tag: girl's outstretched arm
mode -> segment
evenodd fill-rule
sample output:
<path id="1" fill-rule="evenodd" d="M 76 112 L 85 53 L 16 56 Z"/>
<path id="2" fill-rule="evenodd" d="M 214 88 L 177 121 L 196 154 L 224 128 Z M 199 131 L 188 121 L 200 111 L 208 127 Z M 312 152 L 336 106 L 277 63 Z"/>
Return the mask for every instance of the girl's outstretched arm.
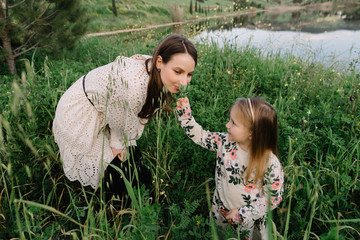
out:
<path id="1" fill-rule="evenodd" d="M 203 130 L 202 128 L 195 120 L 192 116 L 191 111 L 189 100 L 187 97 L 178 99 L 177 106 L 177 113 L 180 124 L 183 129 L 189 138 L 199 145 L 212 151 L 216 151 L 225 143 L 226 139 L 226 134 L 222 133 L 216 133 Z"/>

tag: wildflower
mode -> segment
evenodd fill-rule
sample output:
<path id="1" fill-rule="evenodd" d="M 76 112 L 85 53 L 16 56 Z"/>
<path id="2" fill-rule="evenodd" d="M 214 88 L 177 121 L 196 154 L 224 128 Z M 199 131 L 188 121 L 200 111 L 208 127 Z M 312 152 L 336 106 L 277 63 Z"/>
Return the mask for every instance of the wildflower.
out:
<path id="1" fill-rule="evenodd" d="M 311 113 L 310 109 L 307 113 L 309 116 Z"/>
<path id="2" fill-rule="evenodd" d="M 226 70 L 229 75 L 231 74 L 231 71 L 230 70 Z"/>
<path id="3" fill-rule="evenodd" d="M 180 97 L 183 98 L 188 94 L 187 89 L 188 86 L 186 85 L 180 85 L 179 89 Z"/>

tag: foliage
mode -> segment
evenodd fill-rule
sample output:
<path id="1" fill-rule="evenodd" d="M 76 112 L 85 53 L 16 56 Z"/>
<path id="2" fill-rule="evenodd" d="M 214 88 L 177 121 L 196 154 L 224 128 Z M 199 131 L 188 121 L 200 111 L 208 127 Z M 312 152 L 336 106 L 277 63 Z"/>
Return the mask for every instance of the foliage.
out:
<path id="1" fill-rule="evenodd" d="M 51 128 L 56 106 L 60 97 L 70 85 L 88 71 L 114 60 L 117 55 L 150 54 L 157 42 L 165 32 L 154 32 L 142 35 L 136 33 L 117 37 L 85 39 L 78 43 L 72 52 L 66 52 L 56 58 L 43 51 L 35 52 L 22 62 L 24 71 L 21 77 L 6 76 L 0 87 L 0 177 L 2 189 L 0 193 L 0 238 L 47 239 L 51 237 L 63 239 L 96 237 L 104 239 L 157 239 L 161 236 L 170 239 L 211 239 L 214 233 L 209 216 L 209 211 L 205 186 L 209 185 L 210 196 L 214 188 L 213 176 L 215 167 L 214 154 L 196 145 L 187 138 L 179 126 L 174 115 L 165 115 L 150 122 L 138 144 L 143 152 L 146 164 L 151 168 L 154 178 L 153 189 L 133 189 L 137 208 L 117 209 L 102 202 L 101 190 L 83 188 L 78 182 L 69 182 L 63 174 L 57 146 L 53 140 Z M 221 48 L 214 44 L 198 46 L 198 64 L 187 95 L 192 103 L 193 114 L 202 126 L 213 131 L 225 131 L 231 104 L 238 97 L 260 96 L 273 104 L 278 113 L 279 125 L 279 153 L 286 175 L 285 192 L 283 202 L 273 213 L 274 235 L 287 239 L 309 239 L 312 235 L 324 239 L 331 239 L 335 236 L 357 240 L 360 209 L 358 200 L 360 185 L 358 180 L 360 151 L 359 75 L 353 67 L 342 73 L 326 68 L 317 63 L 305 62 L 292 56 L 282 57 L 275 53 L 264 56 L 258 50 L 250 48 L 238 49 L 228 44 Z"/>
<path id="2" fill-rule="evenodd" d="M 0 8 L 1 13 L 0 18 L 1 34 L 2 42 L 0 56 L 8 61 L 9 69 L 10 73 L 16 73 L 13 60 L 30 50 L 44 47 L 61 48 L 69 48 L 73 47 L 76 41 L 85 33 L 86 29 L 87 18 L 85 10 L 81 4 L 81 0 L 43 0 L 33 1 L 27 0 L 25 1 L 7 1 Z"/>

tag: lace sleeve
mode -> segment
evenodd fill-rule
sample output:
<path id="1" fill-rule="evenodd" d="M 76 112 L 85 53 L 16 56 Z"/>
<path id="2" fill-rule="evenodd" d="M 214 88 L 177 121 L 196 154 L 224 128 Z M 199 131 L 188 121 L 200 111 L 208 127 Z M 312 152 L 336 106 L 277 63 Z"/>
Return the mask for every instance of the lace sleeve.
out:
<path id="1" fill-rule="evenodd" d="M 108 123 L 110 130 L 110 146 L 119 149 L 123 149 L 129 145 L 136 145 L 135 140 L 141 136 L 143 127 L 140 122 L 136 114 L 140 111 L 143 101 L 145 92 L 143 88 L 145 83 L 141 81 L 142 71 L 138 66 L 131 63 L 128 58 L 122 57 L 118 57 L 114 62 L 112 73 L 110 76 L 108 87 L 109 96 L 108 98 L 106 122 Z"/>

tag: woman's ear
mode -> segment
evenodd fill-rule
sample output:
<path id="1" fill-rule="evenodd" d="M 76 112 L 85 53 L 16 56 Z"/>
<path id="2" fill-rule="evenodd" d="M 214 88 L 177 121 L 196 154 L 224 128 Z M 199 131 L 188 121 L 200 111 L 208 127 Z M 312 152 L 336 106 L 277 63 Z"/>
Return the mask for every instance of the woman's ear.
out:
<path id="1" fill-rule="evenodd" d="M 162 64 L 162 57 L 159 55 L 158 54 L 156 61 L 156 68 L 160 69 Z"/>

